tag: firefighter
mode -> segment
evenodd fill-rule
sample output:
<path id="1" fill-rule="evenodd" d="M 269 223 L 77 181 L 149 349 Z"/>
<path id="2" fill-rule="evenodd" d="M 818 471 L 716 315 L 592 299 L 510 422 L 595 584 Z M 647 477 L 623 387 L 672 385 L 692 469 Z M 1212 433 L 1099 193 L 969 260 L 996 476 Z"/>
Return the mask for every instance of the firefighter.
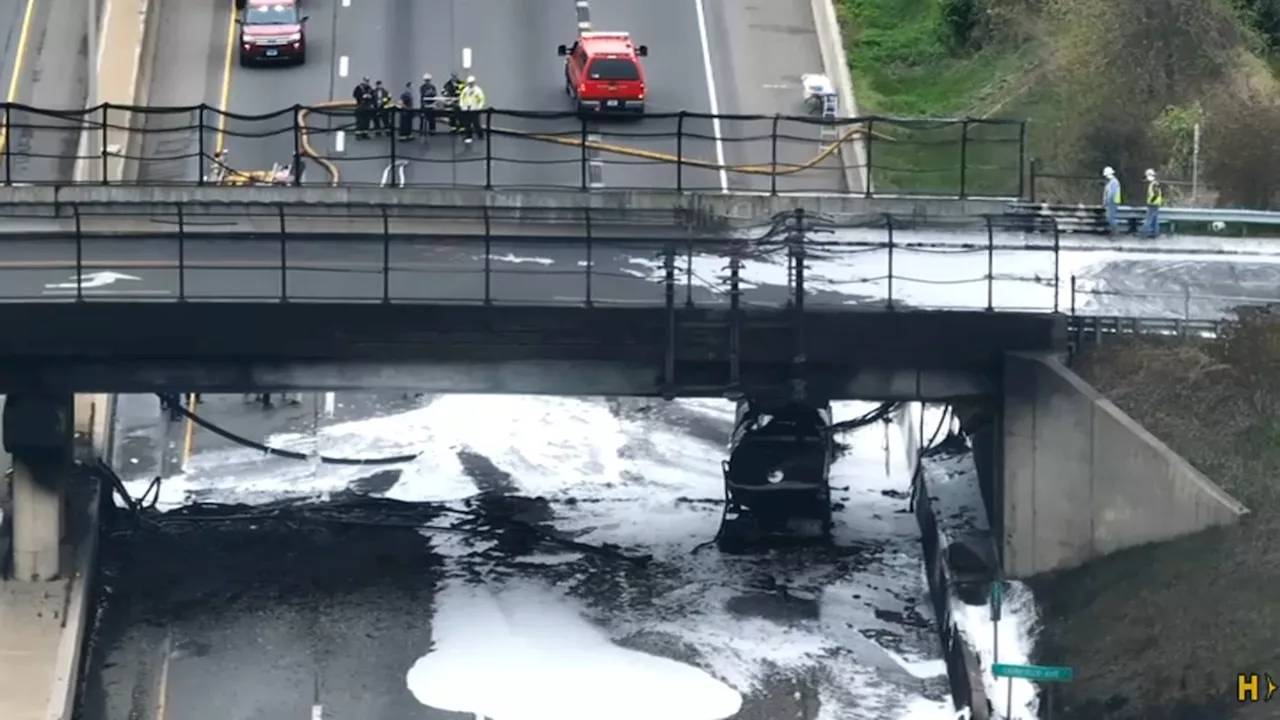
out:
<path id="1" fill-rule="evenodd" d="M 429 72 L 423 75 L 423 81 L 419 88 L 420 107 L 422 115 L 421 131 L 424 136 L 436 133 L 436 122 L 437 102 L 439 95 L 439 91 L 432 81 L 432 76 Z"/>
<path id="2" fill-rule="evenodd" d="M 360 83 L 355 86 L 352 96 L 356 104 L 355 116 L 356 124 L 355 138 L 360 139 L 368 139 L 369 131 L 375 108 L 375 101 L 374 92 L 368 77 L 362 79 Z"/>
<path id="3" fill-rule="evenodd" d="M 412 83 L 407 81 L 399 99 L 399 128 L 398 139 L 402 141 L 408 141 L 413 139 L 414 116 L 415 112 L 413 101 L 414 96 Z"/>
<path id="4" fill-rule="evenodd" d="M 374 99 L 374 120 L 373 127 L 375 135 L 392 133 L 393 127 L 391 118 L 394 107 L 393 99 L 381 80 L 375 82 L 373 91 Z"/>
<path id="5" fill-rule="evenodd" d="M 477 137 L 483 137 L 483 131 L 481 125 L 481 114 L 486 105 L 485 95 L 474 76 L 468 76 L 459 97 L 458 101 L 465 130 L 464 142 L 469 144 Z"/>
<path id="6" fill-rule="evenodd" d="M 462 130 L 458 105 L 458 100 L 462 87 L 462 83 L 456 72 L 453 72 L 443 88 L 442 93 L 445 99 L 449 112 L 449 116 L 452 132 L 461 132 Z"/>

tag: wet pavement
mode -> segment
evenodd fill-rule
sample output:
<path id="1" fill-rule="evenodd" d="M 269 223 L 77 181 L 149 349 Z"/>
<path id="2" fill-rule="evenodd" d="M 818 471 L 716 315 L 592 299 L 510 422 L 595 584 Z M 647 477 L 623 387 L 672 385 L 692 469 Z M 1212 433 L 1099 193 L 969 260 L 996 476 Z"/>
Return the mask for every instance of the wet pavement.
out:
<path id="1" fill-rule="evenodd" d="M 947 683 L 928 659 L 936 657 L 911 517 L 878 456 L 879 435 L 859 436 L 865 454 L 833 481 L 842 510 L 840 548 L 738 558 L 689 550 L 713 535 L 719 519 L 716 471 L 732 419 L 693 404 L 520 398 L 510 423 L 494 410 L 503 399 L 472 400 L 480 419 L 464 417 L 458 397 L 338 396 L 328 418 L 323 396 L 302 396 L 300 405 L 263 410 L 237 396 L 205 396 L 200 415 L 250 438 L 305 451 L 368 457 L 402 450 L 408 439 L 436 433 L 415 463 L 389 468 L 320 468 L 309 462 L 261 457 L 200 430 L 186 476 L 176 475 L 161 487 L 160 504 L 251 502 L 258 508 L 209 506 L 184 512 L 259 514 L 258 518 L 223 522 L 172 514 L 137 528 L 125 518 L 104 548 L 104 592 L 92 661 L 95 668 L 79 720 L 251 720 L 314 716 L 376 720 L 472 718 L 426 707 L 410 692 L 405 673 L 433 647 L 438 600 L 461 584 L 498 595 L 515 583 L 556 589 L 617 644 L 701 666 L 740 690 L 745 698 L 738 720 L 896 717 L 910 699 L 923 695 L 942 702 Z M 184 425 L 161 420 L 157 403 L 137 396 L 122 404 L 122 461 L 133 489 L 180 460 Z M 440 529 L 425 536 L 414 529 L 366 525 L 402 514 Z M 601 430 L 612 418 L 631 433 L 620 445 L 580 436 Z M 354 525 L 315 520 L 316 505 L 297 502 L 320 496 Z M 617 482 L 598 484 L 615 458 L 645 458 Z M 511 427 L 551 432 L 554 418 L 569 427 L 550 437 L 517 439 Z M 363 505 L 356 491 L 418 501 Z M 278 509 L 274 519 L 261 518 L 264 506 Z M 685 486 L 687 475 L 714 480 Z M 492 692 L 502 692 L 505 680 L 495 677 Z M 468 487 L 448 486 L 455 473 Z M 557 465 L 539 454 L 567 458 Z"/>

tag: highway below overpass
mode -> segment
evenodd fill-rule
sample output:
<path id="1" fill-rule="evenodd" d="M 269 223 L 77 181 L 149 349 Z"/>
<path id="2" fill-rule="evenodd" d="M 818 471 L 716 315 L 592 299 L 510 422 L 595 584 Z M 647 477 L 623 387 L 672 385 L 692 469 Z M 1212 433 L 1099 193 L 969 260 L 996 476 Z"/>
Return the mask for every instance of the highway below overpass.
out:
<path id="1" fill-rule="evenodd" d="M 361 76 L 383 81 L 394 95 L 410 82 L 415 89 L 425 71 L 442 83 L 451 70 L 478 76 L 492 107 L 534 111 L 569 111 L 557 45 L 573 42 L 578 15 L 574 0 L 538 0 L 513 5 L 495 0 L 452 0 L 427 4 L 410 0 L 308 0 L 308 60 L 302 67 L 240 67 L 235 56 L 236 32 L 231 4 L 198 0 L 158 0 L 157 47 L 148 104 L 155 106 L 208 105 L 257 116 L 289 105 L 347 101 Z M 650 111 L 734 114 L 803 114 L 799 75 L 821 70 L 808 2 L 791 0 L 751 9 L 741 5 L 679 0 L 640 4 L 617 0 L 590 0 L 589 13 L 595 29 L 627 31 L 652 51 L 647 61 Z M 494 123 L 518 132 L 563 135 L 561 144 L 500 133 L 490 137 L 493 162 L 487 165 L 482 143 L 465 148 L 459 139 L 448 135 L 396 144 L 396 156 L 409 162 L 404 171 L 410 184 L 579 187 L 586 166 L 577 119 L 495 118 Z M 676 147 L 677 119 L 648 118 L 641 121 L 592 123 L 587 132 L 600 142 L 637 149 L 646 157 L 604 152 L 587 176 L 597 188 L 673 188 L 677 183 L 677 166 L 660 158 L 675 155 L 729 165 L 769 165 L 772 155 L 772 120 L 683 120 L 685 139 Z M 261 169 L 294 156 L 293 112 L 271 119 L 206 119 L 211 128 L 202 134 L 206 155 L 224 146 L 235 169 Z M 316 112 L 308 116 L 312 146 L 333 163 L 343 184 L 379 184 L 390 161 L 391 138 L 355 141 L 347 118 Z M 200 133 L 176 128 L 194 123 L 193 113 L 176 113 L 167 119 L 153 118 L 148 129 L 173 128 L 173 132 L 151 137 L 145 157 L 185 159 L 143 162 L 152 181 L 195 180 Z M 770 188 L 769 176 L 685 167 L 680 181 L 685 190 L 759 190 Z M 819 152 L 819 128 L 801 123 L 783 123 L 778 153 L 780 163 L 802 163 Z M 835 157 L 811 169 L 778 179 L 779 190 L 830 192 L 844 189 Z M 329 173 L 312 161 L 306 182 L 329 182 Z M 464 52 L 471 57 L 471 68 L 462 68 Z"/>

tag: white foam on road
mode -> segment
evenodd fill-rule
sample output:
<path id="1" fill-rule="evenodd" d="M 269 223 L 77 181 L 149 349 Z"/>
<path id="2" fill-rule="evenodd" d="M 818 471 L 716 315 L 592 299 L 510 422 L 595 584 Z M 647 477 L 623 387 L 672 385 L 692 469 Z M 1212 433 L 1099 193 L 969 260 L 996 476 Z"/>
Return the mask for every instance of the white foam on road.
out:
<path id="1" fill-rule="evenodd" d="M 737 691 L 695 666 L 616 646 L 608 635 L 584 618 L 585 611 L 557 592 L 530 582 L 490 588 L 456 583 L 436 595 L 433 628 L 434 649 L 410 668 L 405 679 L 411 692 L 422 703 L 439 709 L 472 713 L 495 720 L 697 720 L 725 720 L 740 710 L 743 698 Z"/>
<path id="2" fill-rule="evenodd" d="M 1005 583 L 1002 619 L 993 623 L 989 605 L 970 605 L 953 596 L 951 600 L 951 614 L 980 661 L 984 688 L 996 712 L 996 717 L 1012 720 L 1034 720 L 1038 719 L 1039 697 L 1036 686 L 1028 680 L 995 678 L 991 671 L 992 664 L 1029 664 L 1039 628 L 1039 611 L 1031 589 L 1021 582 L 1011 581 Z M 940 532 L 948 541 L 966 537 L 990 537 L 991 528 L 980 490 L 976 467 L 970 453 L 926 457 L 923 461 L 924 476 Z M 931 407 L 923 411 L 923 428 L 930 436 L 943 421 L 943 435 L 948 429 L 941 408 Z M 911 409 L 919 419 L 921 410 L 916 404 Z"/>
<path id="3" fill-rule="evenodd" d="M 478 491 L 457 457 L 462 449 L 482 456 L 521 493 L 551 500 L 556 529 L 579 542 L 610 545 L 653 555 L 659 586 L 632 587 L 622 570 L 607 570 L 616 590 L 602 597 L 593 584 L 604 570 L 575 552 L 558 553 L 552 547 L 506 560 L 494 556 L 495 540 L 471 534 L 423 531 L 449 567 L 466 567 L 468 581 L 481 583 L 480 591 L 499 595 L 516 580 L 556 576 L 556 584 L 538 592 L 558 593 L 571 607 L 578 596 L 590 605 L 601 633 L 626 645 L 630 637 L 672 637 L 702 671 L 746 695 L 780 675 L 806 678 L 822 709 L 821 720 L 885 720 L 932 702 L 948 704 L 936 636 L 929 628 L 918 533 L 906 500 L 909 483 L 901 441 L 879 424 L 841 437 L 850 448 L 832 467 L 833 494 L 841 504 L 835 516 L 838 555 L 734 557 L 694 550 L 715 536 L 722 511 L 721 463 L 733 417 L 733 403 L 706 400 L 654 405 L 650 412 L 619 411 L 603 399 L 449 395 L 407 413 L 326 427 L 311 437 L 293 435 L 269 438 L 269 444 L 350 457 L 370 457 L 415 452 L 418 458 L 397 467 L 403 474 L 387 495 L 404 500 L 458 501 Z M 180 486 L 211 502 L 260 501 L 333 492 L 373 470 L 264 458 L 259 452 L 234 450 L 197 454 Z M 874 405 L 842 402 L 834 408 L 837 419 L 856 417 Z M 750 606 L 757 601 L 775 608 L 806 607 L 813 611 L 779 617 Z M 184 496 L 170 486 L 162 497 L 172 504 Z"/>

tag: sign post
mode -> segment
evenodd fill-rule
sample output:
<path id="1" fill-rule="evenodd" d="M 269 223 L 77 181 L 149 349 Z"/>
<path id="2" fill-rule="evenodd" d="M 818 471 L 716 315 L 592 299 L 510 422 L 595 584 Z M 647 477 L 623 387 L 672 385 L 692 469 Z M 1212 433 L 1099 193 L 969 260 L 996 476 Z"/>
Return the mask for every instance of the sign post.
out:
<path id="1" fill-rule="evenodd" d="M 1006 711 L 1008 717 L 1012 719 L 1012 679 L 1023 679 L 1038 683 L 1052 683 L 1046 691 L 1046 701 L 1047 711 L 1044 717 L 1048 720 L 1052 720 L 1053 711 L 1052 694 L 1053 683 L 1073 682 L 1074 672 L 1071 667 L 1058 666 L 1025 665 L 993 663 L 991 672 L 995 678 L 1008 678 L 1008 691 Z"/>

